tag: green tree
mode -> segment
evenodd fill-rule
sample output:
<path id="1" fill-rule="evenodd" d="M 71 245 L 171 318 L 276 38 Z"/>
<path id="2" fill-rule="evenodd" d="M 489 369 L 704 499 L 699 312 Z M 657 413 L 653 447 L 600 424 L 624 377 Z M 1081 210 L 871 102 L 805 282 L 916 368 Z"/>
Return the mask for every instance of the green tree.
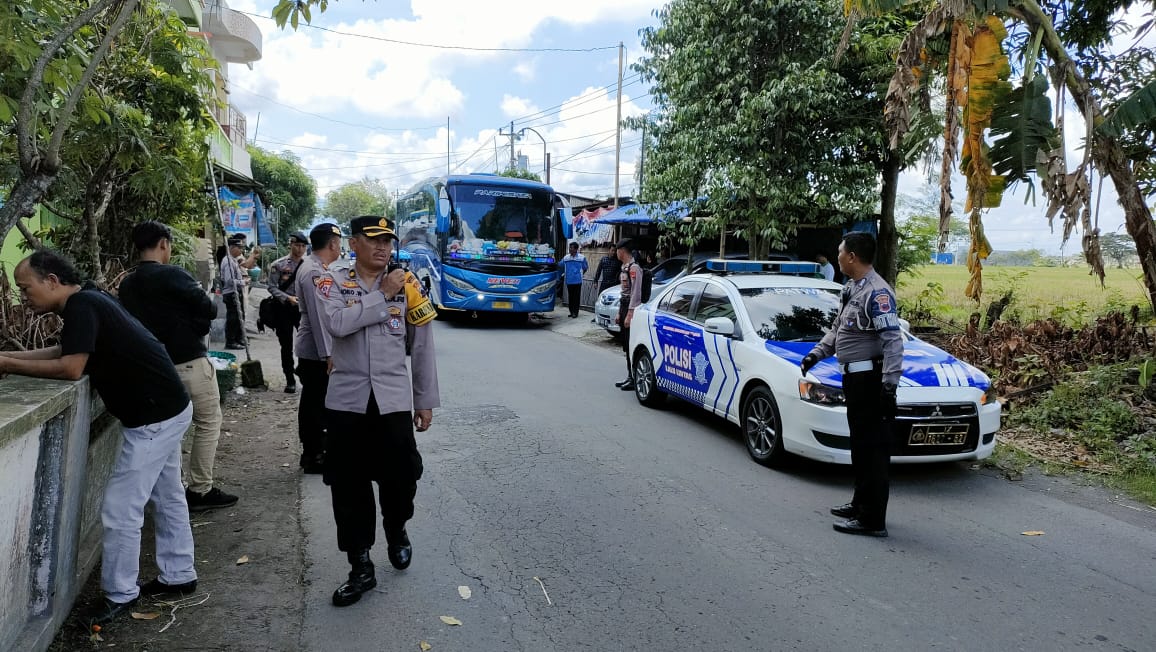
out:
<path id="1" fill-rule="evenodd" d="M 1106 256 L 1116 262 L 1119 269 L 1124 269 L 1125 262 L 1136 256 L 1136 248 L 1134 243 L 1127 235 L 1112 232 L 1100 235 L 1101 249 Z"/>
<path id="2" fill-rule="evenodd" d="M 499 176 L 522 179 L 541 182 L 542 178 L 536 173 L 518 168 L 508 168 L 500 173 Z"/>
<path id="3" fill-rule="evenodd" d="M 146 218 L 175 223 L 205 218 L 210 204 L 204 194 L 204 182 L 208 155 L 206 141 L 212 122 L 203 99 L 211 82 L 203 71 L 214 64 L 202 40 L 190 35 L 186 26 L 175 14 L 151 2 L 143 5 L 121 34 L 121 46 L 111 51 L 91 82 L 96 109 L 106 118 L 99 123 L 78 122 L 61 153 L 65 167 L 49 195 L 54 206 L 69 206 L 79 219 L 53 238 L 56 245 L 70 251 L 92 278 L 103 281 L 104 261 L 115 258 L 127 264 L 132 251 L 130 236 L 132 226 Z"/>
<path id="4" fill-rule="evenodd" d="M 922 265 L 928 264 L 937 250 L 940 237 L 938 216 L 931 211 L 909 215 L 898 224 L 899 244 L 897 260 L 899 273 L 905 272 Z M 950 229 L 951 235 L 949 242 L 949 249 L 956 243 L 965 243 L 969 235 L 967 225 L 961 220 L 954 218 Z"/>
<path id="5" fill-rule="evenodd" d="M 748 240 L 754 257 L 783 246 L 800 224 L 843 224 L 849 215 L 873 214 L 877 171 L 862 145 L 877 132 L 878 116 L 847 110 L 858 105 L 859 91 L 829 65 L 840 32 L 834 0 L 765 0 L 758 2 L 695 0 L 675 0 L 656 12 L 660 24 L 641 32 L 646 54 L 635 68 L 650 85 L 655 109 L 649 117 L 627 121 L 635 129 L 645 124 L 656 145 L 647 152 L 646 196 L 655 202 L 690 200 L 692 212 L 712 217 L 678 224 L 676 237 L 689 242 L 730 229 Z"/>
<path id="6" fill-rule="evenodd" d="M 7 155 L 14 153 L 17 166 L 8 168 L 7 198 L 0 210 L 0 240 L 16 225 L 31 242 L 36 240 L 20 221 L 29 216 L 56 180 L 64 165 L 62 151 L 71 128 L 78 122 L 96 124 L 106 119 L 91 83 L 113 45 L 137 9 L 140 0 L 95 0 L 87 4 L 61 0 L 21 0 L 0 3 L 0 126 L 1 151 Z"/>
<path id="7" fill-rule="evenodd" d="M 288 151 L 273 153 L 256 146 L 249 146 L 254 179 L 265 188 L 260 191 L 261 197 L 267 206 L 279 209 L 277 229 L 281 246 L 287 238 L 287 234 L 304 229 L 313 221 L 317 211 L 317 197 L 316 182 L 304 168 L 296 155 Z"/>
<path id="8" fill-rule="evenodd" d="M 363 215 L 382 215 L 393 218 L 395 211 L 394 195 L 381 181 L 366 178 L 359 181 L 345 184 L 326 194 L 325 212 L 328 217 L 346 226 L 352 218 Z"/>

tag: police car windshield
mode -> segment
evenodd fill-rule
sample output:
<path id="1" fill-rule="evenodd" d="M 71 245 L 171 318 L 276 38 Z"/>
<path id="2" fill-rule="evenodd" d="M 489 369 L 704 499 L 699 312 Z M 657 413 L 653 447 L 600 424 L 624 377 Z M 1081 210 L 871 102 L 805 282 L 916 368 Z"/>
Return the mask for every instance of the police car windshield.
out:
<path id="1" fill-rule="evenodd" d="M 816 288 L 789 288 L 770 287 L 741 289 L 740 293 L 745 307 L 759 337 L 774 341 L 819 341 L 838 314 L 840 304 L 839 291 Z"/>

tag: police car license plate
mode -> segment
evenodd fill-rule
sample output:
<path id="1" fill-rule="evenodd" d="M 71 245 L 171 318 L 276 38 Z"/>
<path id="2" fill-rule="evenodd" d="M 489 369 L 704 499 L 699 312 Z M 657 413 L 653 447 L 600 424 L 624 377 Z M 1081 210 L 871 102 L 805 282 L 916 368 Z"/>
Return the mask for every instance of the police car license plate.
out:
<path id="1" fill-rule="evenodd" d="M 494 301 L 491 306 L 495 309 L 513 309 L 513 303 L 505 301 Z"/>
<path id="2" fill-rule="evenodd" d="M 969 430 L 969 424 L 950 423 L 952 424 L 919 424 L 911 426 L 908 445 L 916 446 L 961 445 L 965 443 Z"/>

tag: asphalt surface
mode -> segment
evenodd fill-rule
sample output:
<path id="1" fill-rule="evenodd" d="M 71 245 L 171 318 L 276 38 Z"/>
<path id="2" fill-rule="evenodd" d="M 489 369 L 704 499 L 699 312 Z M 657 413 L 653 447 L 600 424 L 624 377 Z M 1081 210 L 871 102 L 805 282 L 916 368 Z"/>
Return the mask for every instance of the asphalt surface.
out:
<path id="1" fill-rule="evenodd" d="M 302 526 L 306 534 L 305 610 L 301 641 L 304 650 L 419 650 L 423 641 L 433 650 L 1137 650 L 1156 650 L 1156 511 L 1066 480 L 1040 477 L 1016 484 L 969 464 L 894 467 L 888 540 L 853 537 L 833 532 L 828 508 L 850 498 L 849 469 L 802 462 L 784 473 L 753 464 L 734 427 L 679 404 L 651 411 L 611 385 L 623 375 L 622 355 L 591 329 L 586 315 L 554 328 L 468 321 L 435 324 L 442 399 L 432 430 L 418 437 L 426 467 L 409 530 L 414 546 L 414 564 L 402 573 L 389 567 L 382 534 L 372 553 L 378 569 L 378 588 L 350 608 L 331 607 L 330 596 L 349 569 L 335 545 L 328 490 L 315 475 L 302 479 Z"/>

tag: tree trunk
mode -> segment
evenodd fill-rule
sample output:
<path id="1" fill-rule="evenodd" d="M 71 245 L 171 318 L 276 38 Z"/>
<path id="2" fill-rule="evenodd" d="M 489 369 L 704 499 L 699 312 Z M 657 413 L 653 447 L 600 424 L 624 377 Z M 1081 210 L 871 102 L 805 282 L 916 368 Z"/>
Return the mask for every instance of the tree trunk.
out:
<path id="1" fill-rule="evenodd" d="M 1156 310 L 1156 230 L 1153 226 L 1152 217 L 1119 142 L 1115 139 L 1096 134 L 1091 156 L 1097 167 L 1110 176 L 1124 211 L 1126 229 L 1135 242 L 1151 306 Z M 1055 30 L 1050 18 L 1035 0 L 1019 0 L 1017 9 L 1012 12 L 1027 23 L 1033 32 L 1043 29 L 1043 46 L 1056 65 L 1063 66 L 1065 83 L 1087 124 L 1098 125 L 1104 120 L 1102 109 L 1092 94 L 1090 86 L 1066 51 Z"/>
<path id="2" fill-rule="evenodd" d="M 83 250 L 85 263 L 90 269 L 90 278 L 98 284 L 103 285 L 105 281 L 103 268 L 100 257 L 101 245 L 101 225 L 112 198 L 113 182 L 106 180 L 97 181 L 95 178 L 90 184 L 85 200 L 84 219 L 85 233 Z M 96 174 L 100 175 L 105 168 L 101 166 Z"/>
<path id="3" fill-rule="evenodd" d="M 902 165 L 901 155 L 898 151 L 889 149 L 883 165 L 881 203 L 875 269 L 888 283 L 894 287 L 898 273 L 898 234 L 895 221 L 895 210 L 899 177 Z"/>
<path id="4" fill-rule="evenodd" d="M 13 188 L 7 200 L 0 208 L 0 242 L 4 239 L 17 222 L 31 216 L 34 212 L 37 204 L 55 180 L 57 176 L 55 172 L 51 174 L 39 173 L 22 176 Z M 38 243 L 30 242 L 34 247 Z"/>
<path id="5" fill-rule="evenodd" d="M 1097 165 L 1112 178 L 1113 183 L 1124 211 L 1126 229 L 1135 242 L 1150 303 L 1156 310 L 1156 229 L 1153 224 L 1152 217 L 1122 149 L 1117 140 L 1101 136 L 1094 145 L 1092 155 Z"/>

